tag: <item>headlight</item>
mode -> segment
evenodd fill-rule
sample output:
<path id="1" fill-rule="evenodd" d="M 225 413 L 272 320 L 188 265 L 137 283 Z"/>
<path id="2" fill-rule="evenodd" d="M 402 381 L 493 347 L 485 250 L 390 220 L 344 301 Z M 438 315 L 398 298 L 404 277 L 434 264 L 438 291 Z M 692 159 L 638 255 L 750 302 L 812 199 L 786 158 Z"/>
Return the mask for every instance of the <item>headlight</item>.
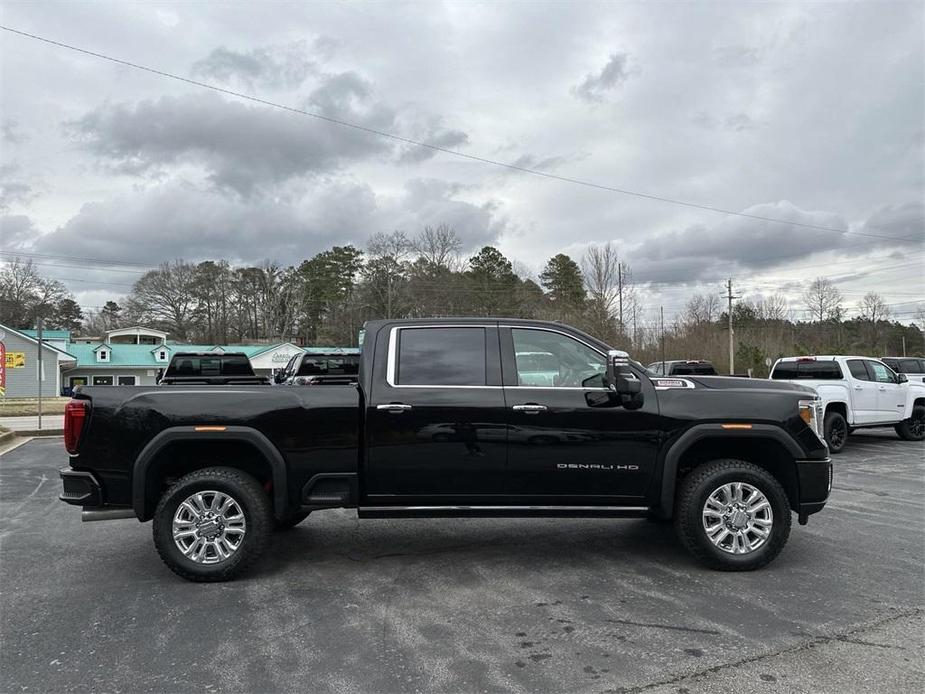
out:
<path id="1" fill-rule="evenodd" d="M 799 413 L 800 417 L 814 432 L 819 439 L 824 442 L 823 418 L 822 403 L 820 399 L 814 399 L 810 400 L 799 400 Z"/>

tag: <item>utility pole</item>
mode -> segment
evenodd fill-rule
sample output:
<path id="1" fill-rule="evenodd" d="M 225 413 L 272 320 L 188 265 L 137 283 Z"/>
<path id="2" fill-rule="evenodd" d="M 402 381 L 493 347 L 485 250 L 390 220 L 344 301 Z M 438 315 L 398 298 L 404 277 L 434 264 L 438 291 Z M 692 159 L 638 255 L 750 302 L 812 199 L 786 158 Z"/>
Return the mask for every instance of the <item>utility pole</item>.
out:
<path id="1" fill-rule="evenodd" d="M 731 277 L 727 281 L 727 289 L 728 309 L 727 313 L 728 321 L 729 359 L 729 374 L 732 375 L 735 373 L 734 366 L 734 353 L 735 349 L 734 338 L 733 320 L 732 313 L 733 299 L 740 297 L 733 295 L 732 291 L 733 281 Z"/>
<path id="2" fill-rule="evenodd" d="M 38 356 L 37 360 L 38 378 L 38 429 L 42 430 L 42 388 L 43 366 L 42 352 L 43 334 L 43 319 L 40 315 L 37 319 L 37 330 Z"/>
<path id="3" fill-rule="evenodd" d="M 665 375 L 665 364 L 666 360 L 665 349 L 664 318 L 664 310 L 663 306 L 660 306 L 660 333 L 662 365 L 662 374 Z"/>
<path id="4" fill-rule="evenodd" d="M 902 335 L 902 356 L 905 357 L 907 356 L 906 351 L 906 344 L 905 337 L 906 336 Z"/>
<path id="5" fill-rule="evenodd" d="M 621 338 L 625 333 L 623 307 L 623 283 L 622 262 L 618 262 L 618 293 L 619 321 Z"/>

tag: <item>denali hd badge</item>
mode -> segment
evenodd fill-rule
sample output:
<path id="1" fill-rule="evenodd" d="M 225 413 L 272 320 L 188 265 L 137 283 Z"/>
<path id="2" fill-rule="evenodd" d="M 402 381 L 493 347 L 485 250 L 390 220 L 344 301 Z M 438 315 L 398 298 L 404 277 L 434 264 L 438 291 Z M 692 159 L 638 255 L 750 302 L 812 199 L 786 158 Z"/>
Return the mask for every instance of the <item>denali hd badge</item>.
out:
<path id="1" fill-rule="evenodd" d="M 676 389 L 691 389 L 695 388 L 694 383 L 686 379 L 668 378 L 653 378 L 652 380 L 653 384 L 657 390 Z"/>
<path id="2" fill-rule="evenodd" d="M 589 464 L 559 463 L 555 466 L 559 469 L 603 470 L 622 471 L 639 471 L 639 465 Z"/>

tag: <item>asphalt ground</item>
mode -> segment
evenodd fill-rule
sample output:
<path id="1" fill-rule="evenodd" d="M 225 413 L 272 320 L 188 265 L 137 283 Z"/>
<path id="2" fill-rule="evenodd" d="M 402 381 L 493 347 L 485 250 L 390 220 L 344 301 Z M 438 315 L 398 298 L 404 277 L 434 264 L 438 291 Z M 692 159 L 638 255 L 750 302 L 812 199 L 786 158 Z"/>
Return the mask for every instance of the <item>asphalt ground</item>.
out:
<path id="1" fill-rule="evenodd" d="M 925 449 L 883 431 L 857 433 L 836 461 L 835 484 L 829 505 L 803 528 L 795 524 L 788 546 L 772 565 L 755 573 L 715 573 L 694 563 L 679 546 L 670 527 L 639 520 L 359 520 L 349 511 L 319 512 L 291 532 L 279 534 L 258 570 L 230 584 L 185 583 L 163 567 L 151 543 L 151 525 L 129 520 L 81 524 L 78 509 L 59 502 L 58 468 L 67 463 L 60 439 L 34 440 L 0 457 L 0 692 L 104 691 L 109 692 L 530 692 L 920 692 L 925 684 Z"/>

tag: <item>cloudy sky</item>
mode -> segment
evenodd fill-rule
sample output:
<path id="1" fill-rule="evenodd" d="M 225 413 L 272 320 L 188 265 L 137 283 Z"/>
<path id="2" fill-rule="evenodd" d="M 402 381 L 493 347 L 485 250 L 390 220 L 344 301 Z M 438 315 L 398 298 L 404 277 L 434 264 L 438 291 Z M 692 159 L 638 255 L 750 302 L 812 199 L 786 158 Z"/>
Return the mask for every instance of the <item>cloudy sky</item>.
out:
<path id="1" fill-rule="evenodd" d="M 722 214 L 521 173 L 413 146 L 133 69 L 1 31 L 0 251 L 30 253 L 45 274 L 63 280 L 86 307 L 125 294 L 144 267 L 175 258 L 294 263 L 333 244 L 362 244 L 374 232 L 448 223 L 471 249 L 496 244 L 526 272 L 537 275 L 548 257 L 563 251 L 577 258 L 589 244 L 613 241 L 645 287 L 649 308 L 673 313 L 692 291 L 719 292 L 727 275 L 746 296 L 784 291 L 796 301 L 802 281 L 830 276 L 852 305 L 870 290 L 882 292 L 898 316 L 908 320 L 924 298 L 925 16 L 922 3 L 544 3 L 13 3 L 2 3 L 2 25 L 259 98 L 465 153 L 600 185 L 792 222 L 848 230 L 846 234 Z"/>

